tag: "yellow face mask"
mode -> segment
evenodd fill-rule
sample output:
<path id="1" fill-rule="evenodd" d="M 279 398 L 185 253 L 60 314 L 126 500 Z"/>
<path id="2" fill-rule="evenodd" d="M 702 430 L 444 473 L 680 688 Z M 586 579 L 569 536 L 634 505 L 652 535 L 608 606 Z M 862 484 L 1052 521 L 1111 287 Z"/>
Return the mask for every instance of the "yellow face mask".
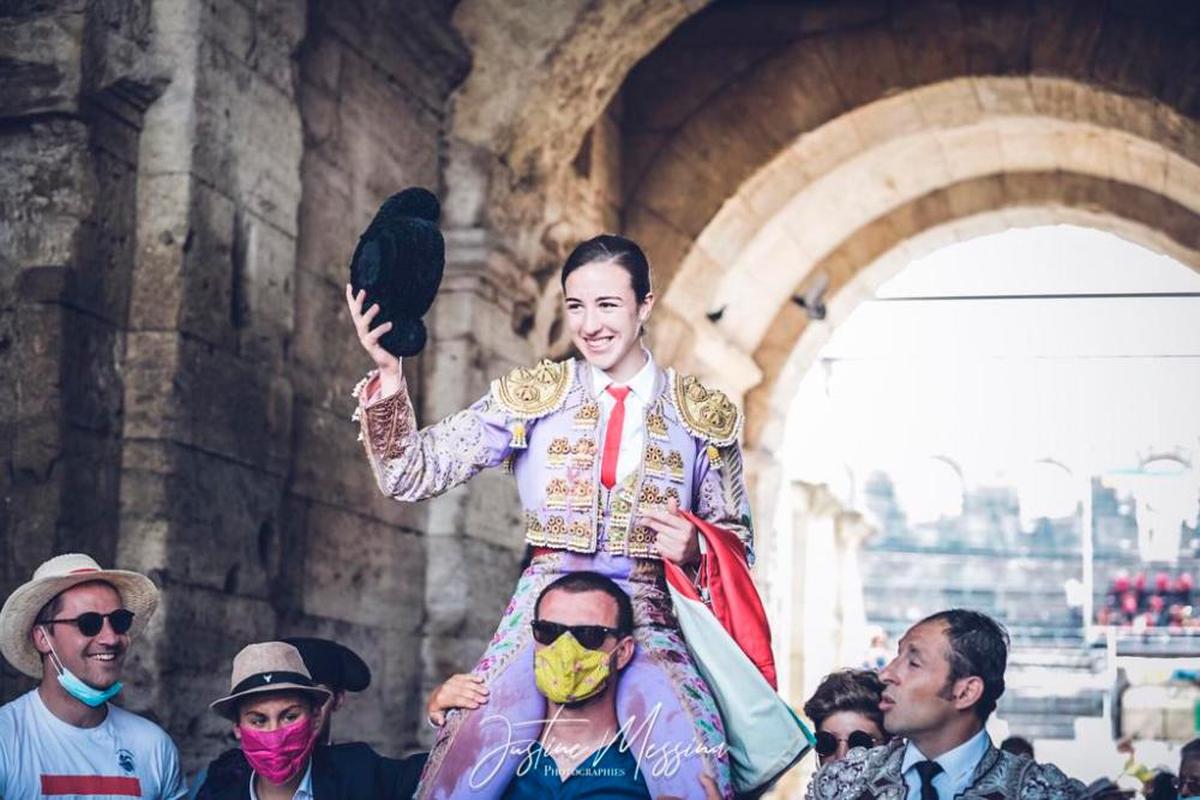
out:
<path id="1" fill-rule="evenodd" d="M 598 650 L 590 650 L 583 647 L 570 632 L 565 632 L 550 645 L 535 652 L 535 677 L 537 688 L 549 700 L 558 704 L 574 703 L 592 697 L 602 690 L 611 673 L 611 654 Z"/>

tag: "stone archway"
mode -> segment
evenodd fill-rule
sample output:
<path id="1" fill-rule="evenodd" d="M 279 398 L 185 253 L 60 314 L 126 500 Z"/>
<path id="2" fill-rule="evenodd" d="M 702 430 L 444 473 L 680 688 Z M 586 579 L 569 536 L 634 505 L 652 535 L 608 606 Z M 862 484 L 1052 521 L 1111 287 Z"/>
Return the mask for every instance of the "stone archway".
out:
<path id="1" fill-rule="evenodd" d="M 851 2 L 825 17 L 760 5 L 760 22 L 734 18 L 732 7 L 719 3 L 685 23 L 635 70 L 624 88 L 625 230 L 645 245 L 657 267 L 662 301 L 654 330 L 656 353 L 681 369 L 699 373 L 743 400 L 747 411 L 747 463 L 759 519 L 772 519 L 779 478 L 775 453 L 788 401 L 819 340 L 888 273 L 923 248 L 997 228 L 1069 220 L 1103 228 L 1200 267 L 1197 98 L 1174 74 L 1193 59 L 1183 44 L 1196 23 L 1163 10 L 1130 17 L 1046 1 L 1016 10 L 945 9 L 919 3 L 890 11 Z M 831 319 L 815 327 L 789 299 L 816 282 L 827 282 Z"/>

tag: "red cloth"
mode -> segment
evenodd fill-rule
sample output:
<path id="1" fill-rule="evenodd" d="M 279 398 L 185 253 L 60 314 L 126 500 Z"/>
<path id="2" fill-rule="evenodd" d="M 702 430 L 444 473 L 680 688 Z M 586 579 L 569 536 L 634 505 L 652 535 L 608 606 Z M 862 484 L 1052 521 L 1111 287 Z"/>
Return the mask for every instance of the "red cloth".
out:
<path id="1" fill-rule="evenodd" d="M 772 687 L 777 689 L 776 669 L 771 648 L 771 635 L 766 613 L 747 565 L 744 546 L 735 534 L 704 521 L 690 512 L 681 510 L 680 514 L 696 526 L 707 545 L 707 552 L 703 557 L 699 568 L 700 584 L 709 594 L 707 602 L 701 597 L 696 587 L 680 567 L 664 559 L 667 580 L 682 595 L 699 602 L 705 602 L 717 619 Z"/>
<path id="2" fill-rule="evenodd" d="M 601 482 L 605 488 L 610 489 L 615 485 L 616 479 L 617 463 L 619 455 L 625 408 L 624 401 L 630 390 L 629 387 L 608 386 L 607 390 L 609 394 L 615 398 L 616 402 L 609 417 L 605 433 L 601 466 Z"/>

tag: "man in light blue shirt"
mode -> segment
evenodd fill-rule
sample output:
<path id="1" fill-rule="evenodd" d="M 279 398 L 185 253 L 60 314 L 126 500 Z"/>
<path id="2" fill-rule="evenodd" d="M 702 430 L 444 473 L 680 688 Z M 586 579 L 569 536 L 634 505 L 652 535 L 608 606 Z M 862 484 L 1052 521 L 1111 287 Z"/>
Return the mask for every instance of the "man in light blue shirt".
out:
<path id="1" fill-rule="evenodd" d="M 1045 765 L 995 749 L 984 727 L 1005 687 L 1008 638 L 1002 627 L 988 616 L 973 610 L 953 609 L 931 615 L 911 628 L 900 641 L 898 654 L 879 675 L 886 685 L 880 703 L 886 729 L 896 738 L 887 745 L 868 750 L 856 747 L 843 759 L 820 770 L 810 785 L 807 796 L 816 800 L 850 800 L 902 796 L 909 800 L 976 800 L 1004 798 L 1037 798 L 1069 800 L 1083 795 L 1084 784 L 1066 777 L 1053 765 Z"/>

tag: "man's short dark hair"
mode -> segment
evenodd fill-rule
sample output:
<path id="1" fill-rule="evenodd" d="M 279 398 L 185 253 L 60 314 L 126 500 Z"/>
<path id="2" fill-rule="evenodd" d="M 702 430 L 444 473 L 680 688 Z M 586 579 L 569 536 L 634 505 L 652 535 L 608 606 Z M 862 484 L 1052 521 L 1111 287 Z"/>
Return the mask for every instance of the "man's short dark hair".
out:
<path id="1" fill-rule="evenodd" d="M 995 710 L 997 701 L 1005 691 L 1005 675 L 1009 637 L 1002 626 L 986 614 L 968 609 L 951 609 L 933 614 L 920 621 L 918 625 L 937 622 L 945 623 L 949 647 L 950 676 L 947 683 L 947 691 L 955 681 L 969 677 L 979 677 L 984 683 L 983 695 L 973 708 L 979 718 L 984 721 Z"/>
<path id="2" fill-rule="evenodd" d="M 567 574 L 557 579 L 542 590 L 535 604 L 535 619 L 540 618 L 539 613 L 540 605 L 544 597 L 552 591 L 559 590 L 574 594 L 595 591 L 609 595 L 617 604 L 618 612 L 616 629 L 623 635 L 632 633 L 634 626 L 634 618 L 632 604 L 628 595 L 619 585 L 609 578 L 594 572 L 582 571 Z"/>
<path id="3" fill-rule="evenodd" d="M 1180 751 L 1180 763 L 1194 759 L 1200 759 L 1200 738 L 1196 738 L 1187 743 Z"/>
<path id="4" fill-rule="evenodd" d="M 840 712 L 853 712 L 862 714 L 873 721 L 880 730 L 884 730 L 883 716 L 879 705 L 885 685 L 876 672 L 868 670 L 846 669 L 831 673 L 823 679 L 812 696 L 803 706 L 805 714 L 818 729 L 828 717 Z"/>

